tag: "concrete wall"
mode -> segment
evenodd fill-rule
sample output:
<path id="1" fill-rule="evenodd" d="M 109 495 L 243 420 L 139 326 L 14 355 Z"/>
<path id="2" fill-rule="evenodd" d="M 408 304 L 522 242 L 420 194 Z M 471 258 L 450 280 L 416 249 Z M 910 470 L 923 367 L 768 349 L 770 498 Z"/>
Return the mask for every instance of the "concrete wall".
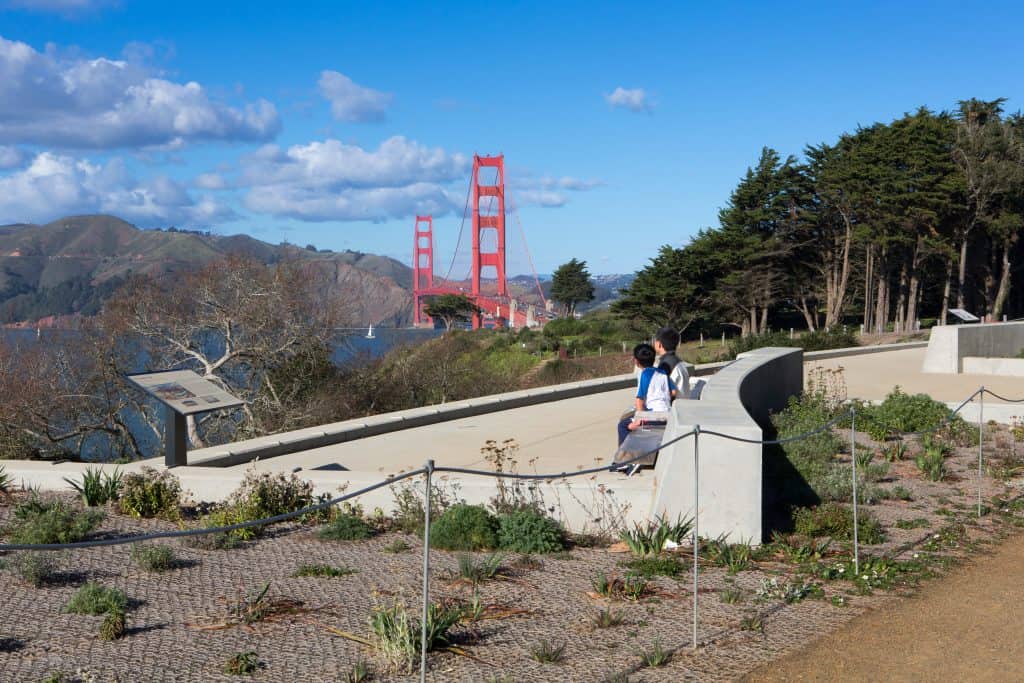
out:
<path id="1" fill-rule="evenodd" d="M 1015 357 L 1024 347 L 1024 321 L 1003 323 L 959 325 L 937 327 L 932 329 L 922 371 L 926 373 L 958 374 L 964 372 L 963 361 L 964 357 L 1007 358 Z"/>
<path id="2" fill-rule="evenodd" d="M 962 372 L 966 374 L 1024 377 L 1024 358 L 988 358 L 965 356 L 961 361 Z"/>
<path id="3" fill-rule="evenodd" d="M 745 443 L 702 433 L 697 441 L 693 436 L 661 449 L 655 471 L 655 489 L 650 515 L 693 516 L 695 510 L 700 510 L 700 534 L 707 537 L 723 535 L 731 541 L 760 543 L 762 539 L 762 447 L 760 443 Z M 769 422 L 769 414 L 785 407 L 789 397 L 801 393 L 803 385 L 803 351 L 791 348 L 763 348 L 745 354 L 710 378 L 700 401 L 675 402 L 665 436 L 667 441 L 700 427 L 701 432 L 715 432 L 760 441 Z M 699 488 L 696 493 L 700 505 L 695 505 L 694 475 L 695 447 L 699 447 Z"/>

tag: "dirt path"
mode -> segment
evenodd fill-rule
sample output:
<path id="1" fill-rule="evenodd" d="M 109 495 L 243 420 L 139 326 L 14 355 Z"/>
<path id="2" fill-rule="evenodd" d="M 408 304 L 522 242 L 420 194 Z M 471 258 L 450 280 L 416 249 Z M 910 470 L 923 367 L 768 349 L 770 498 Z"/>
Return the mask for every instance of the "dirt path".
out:
<path id="1" fill-rule="evenodd" d="M 753 682 L 784 681 L 1003 681 L 1024 679 L 1024 536 L 1008 539 L 989 556 L 977 556 L 973 562 L 945 578 L 927 583 L 917 596 L 865 614 L 839 630 L 782 659 L 759 668 L 743 680 Z"/>

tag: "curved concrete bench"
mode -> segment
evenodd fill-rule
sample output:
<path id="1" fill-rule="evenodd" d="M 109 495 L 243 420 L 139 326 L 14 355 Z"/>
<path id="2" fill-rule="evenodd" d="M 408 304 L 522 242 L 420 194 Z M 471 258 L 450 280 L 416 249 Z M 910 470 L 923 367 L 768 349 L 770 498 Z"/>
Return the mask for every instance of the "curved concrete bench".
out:
<path id="1" fill-rule="evenodd" d="M 708 380 L 700 400 L 674 402 L 663 442 L 694 430 L 699 424 L 701 432 L 710 431 L 760 441 L 773 413 L 783 409 L 791 396 L 801 394 L 803 386 L 803 349 L 770 347 L 759 349 L 743 354 Z M 723 535 L 731 542 L 762 542 L 762 445 L 729 440 L 704 433 L 699 438 L 699 489 L 700 535 L 713 538 Z M 691 436 L 661 449 L 655 471 L 655 490 L 650 516 L 664 515 L 671 519 L 694 515 L 694 451 L 697 440 Z"/>

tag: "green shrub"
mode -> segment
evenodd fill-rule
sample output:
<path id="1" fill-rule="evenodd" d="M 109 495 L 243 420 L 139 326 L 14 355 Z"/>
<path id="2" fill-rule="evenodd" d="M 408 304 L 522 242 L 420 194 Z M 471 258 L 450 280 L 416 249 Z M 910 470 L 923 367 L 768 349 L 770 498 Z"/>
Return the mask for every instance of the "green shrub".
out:
<path id="1" fill-rule="evenodd" d="M 132 561 L 141 569 L 148 572 L 164 572 L 176 568 L 177 562 L 173 548 L 167 545 L 155 544 L 138 544 L 132 546 L 130 553 Z"/>
<path id="2" fill-rule="evenodd" d="M 497 548 L 497 523 L 493 515 L 482 506 L 461 503 L 453 506 L 441 515 L 431 526 L 431 544 L 440 549 L 462 551 L 473 551 Z"/>
<path id="3" fill-rule="evenodd" d="M 816 537 L 828 536 L 836 540 L 853 540 L 853 514 L 851 508 L 835 503 L 827 503 L 813 508 L 799 508 L 794 515 L 795 529 L 797 534 L 805 536 Z M 858 516 L 858 538 L 860 542 L 867 544 L 881 543 L 885 538 L 884 531 L 879 521 L 868 510 L 860 509 Z"/>
<path id="4" fill-rule="evenodd" d="M 139 518 L 163 517 L 169 519 L 176 519 L 179 515 L 179 503 L 181 495 L 181 487 L 179 479 L 168 470 L 160 471 L 150 467 L 143 467 L 139 473 L 129 473 L 124 477 L 119 499 L 119 507 L 123 513 Z"/>
<path id="5" fill-rule="evenodd" d="M 225 504 L 208 514 L 201 523 L 207 528 L 227 526 L 258 520 L 296 511 L 311 505 L 313 501 L 313 488 L 311 482 L 301 480 L 294 474 L 259 472 L 249 470 L 237 489 L 230 494 Z M 196 547 L 207 549 L 225 549 L 237 546 L 239 542 L 254 539 L 264 532 L 265 525 L 257 525 L 195 538 L 192 542 Z"/>
<path id="6" fill-rule="evenodd" d="M 23 552 L 15 555 L 9 559 L 6 566 L 14 574 L 24 582 L 34 587 L 38 588 L 52 580 L 57 568 L 57 563 L 53 553 L 40 551 L 38 552 Z"/>
<path id="7" fill-rule="evenodd" d="M 110 612 L 124 612 L 127 608 L 127 599 L 124 593 L 117 589 L 109 588 L 93 582 L 86 582 L 75 594 L 63 610 L 68 613 L 95 615 L 101 615 Z"/>
<path id="8" fill-rule="evenodd" d="M 361 517 L 353 514 L 342 513 L 335 517 L 331 522 L 320 529 L 318 533 L 319 538 L 326 540 L 342 541 L 365 540 L 375 536 L 374 528 Z"/>
<path id="9" fill-rule="evenodd" d="M 685 568 L 677 558 L 670 556 L 649 556 L 634 558 L 623 563 L 631 573 L 648 578 L 659 576 L 675 577 L 684 572 Z"/>
<path id="10" fill-rule="evenodd" d="M 523 553 L 548 553 L 560 551 L 566 547 L 563 529 L 556 520 L 535 511 L 527 509 L 501 516 L 499 520 L 498 537 L 499 546 L 506 550 Z"/>
<path id="11" fill-rule="evenodd" d="M 908 395 L 897 386 L 890 392 L 882 403 L 876 406 L 869 406 L 864 409 L 864 422 L 858 414 L 858 424 L 876 440 L 882 441 L 894 436 L 925 431 L 937 428 L 949 417 L 950 411 L 946 405 L 924 394 Z M 974 428 L 957 415 L 939 430 L 956 443 L 962 445 L 977 444 L 977 434 Z"/>
<path id="12" fill-rule="evenodd" d="M 17 506 L 13 513 L 15 519 L 6 529 L 11 542 L 21 544 L 47 544 L 70 543 L 82 540 L 98 526 L 104 518 L 104 514 L 97 510 L 78 510 L 57 499 L 43 499 L 34 494 L 31 499 Z"/>
<path id="13" fill-rule="evenodd" d="M 730 354 L 733 358 L 738 354 L 764 347 L 799 347 L 807 351 L 814 351 L 858 346 L 859 342 L 856 333 L 851 329 L 837 326 L 826 330 L 821 329 L 811 332 L 803 332 L 791 340 L 788 331 L 780 331 L 759 335 L 752 335 L 731 341 L 729 345 Z"/>
<path id="14" fill-rule="evenodd" d="M 100 468 L 90 468 L 84 470 L 81 483 L 66 477 L 64 479 L 81 497 L 86 506 L 93 507 L 103 505 L 110 501 L 117 500 L 122 486 L 122 472 L 116 467 L 113 472 L 108 474 Z"/>
<path id="15" fill-rule="evenodd" d="M 847 490 L 842 482 L 850 477 L 837 471 L 836 455 L 843 449 L 843 441 L 832 430 L 826 430 L 805 438 L 780 445 L 783 454 L 807 484 L 822 501 L 851 495 L 852 489 Z M 791 397 L 786 408 L 771 417 L 779 439 L 785 439 L 814 431 L 835 417 L 834 408 L 823 394 L 806 393 L 799 397 Z"/>

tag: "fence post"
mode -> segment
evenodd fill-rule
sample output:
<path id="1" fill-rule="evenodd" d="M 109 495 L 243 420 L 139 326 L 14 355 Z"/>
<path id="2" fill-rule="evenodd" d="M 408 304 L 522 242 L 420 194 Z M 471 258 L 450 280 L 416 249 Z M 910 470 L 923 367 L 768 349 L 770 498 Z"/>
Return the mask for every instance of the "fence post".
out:
<path id="1" fill-rule="evenodd" d="M 700 425 L 694 427 L 694 507 L 693 530 L 693 622 L 692 649 L 696 650 L 698 643 L 698 619 L 699 599 L 698 595 L 699 575 L 699 567 L 698 563 L 699 555 L 699 443 Z"/>
<path id="2" fill-rule="evenodd" d="M 984 403 L 985 389 L 983 385 L 980 389 L 979 410 L 979 418 L 978 422 L 979 430 L 978 472 L 978 487 L 977 514 L 979 518 L 982 516 L 982 481 L 983 459 L 984 425 Z"/>
<path id="3" fill-rule="evenodd" d="M 855 421 L 856 411 L 854 403 L 851 408 L 850 451 L 851 449 L 852 472 L 853 508 L 853 541 L 855 568 L 855 572 L 859 577 L 859 547 L 858 528 L 859 524 L 858 513 L 858 472 L 855 433 Z"/>
<path id="4" fill-rule="evenodd" d="M 429 597 L 429 584 L 430 568 L 429 557 L 430 553 L 431 481 L 434 464 L 434 460 L 428 460 L 425 465 L 425 471 L 424 538 L 422 586 L 423 596 L 421 630 L 421 664 L 420 679 L 422 683 L 426 681 L 427 661 L 427 628 Z"/>

